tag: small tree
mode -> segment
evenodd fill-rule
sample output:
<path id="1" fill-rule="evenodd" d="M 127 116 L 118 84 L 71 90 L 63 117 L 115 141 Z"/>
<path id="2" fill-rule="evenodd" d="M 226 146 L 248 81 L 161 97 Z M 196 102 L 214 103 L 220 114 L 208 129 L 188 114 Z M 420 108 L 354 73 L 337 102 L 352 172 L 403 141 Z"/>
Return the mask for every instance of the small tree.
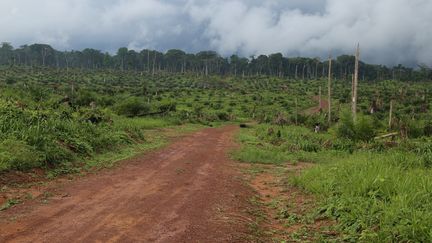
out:
<path id="1" fill-rule="evenodd" d="M 351 139 L 355 138 L 355 127 L 352 115 L 353 114 L 346 110 L 343 110 L 340 115 L 340 119 L 336 132 L 338 137 L 346 138 Z"/>

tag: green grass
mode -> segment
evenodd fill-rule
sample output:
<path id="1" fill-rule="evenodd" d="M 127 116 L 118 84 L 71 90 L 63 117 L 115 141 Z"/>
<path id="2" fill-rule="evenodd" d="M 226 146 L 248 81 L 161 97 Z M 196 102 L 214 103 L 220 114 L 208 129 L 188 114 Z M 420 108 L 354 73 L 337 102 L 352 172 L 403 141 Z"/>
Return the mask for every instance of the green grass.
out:
<path id="1" fill-rule="evenodd" d="M 160 128 L 178 124 L 175 120 L 171 119 L 153 118 L 133 118 L 117 117 L 114 122 L 116 122 L 114 126 L 118 129 L 123 130 L 134 129 L 138 129 L 142 130 Z"/>
<path id="2" fill-rule="evenodd" d="M 306 171 L 300 176 L 294 180 L 295 184 L 301 186 L 307 190 L 320 196 L 323 200 L 321 212 L 338 220 L 341 228 L 353 239 L 377 242 L 389 242 L 393 241 L 404 242 L 414 241 L 419 242 L 429 242 L 432 238 L 432 189 L 432 171 L 421 167 L 413 168 L 408 168 L 401 166 L 400 162 L 412 163 L 407 160 L 417 160 L 416 156 L 409 156 L 399 153 L 377 153 L 361 152 L 342 158 L 335 157 L 331 163 L 321 164 Z"/>
<path id="3" fill-rule="evenodd" d="M 232 153 L 234 159 L 235 159 L 239 161 L 252 163 L 275 164 L 280 164 L 286 162 L 288 162 L 291 158 L 288 154 L 282 153 L 276 150 L 263 149 L 259 148 L 255 148 L 248 146 L 247 146 L 239 150 Z"/>
<path id="4" fill-rule="evenodd" d="M 135 143 L 118 147 L 113 150 L 100 153 L 96 153 L 81 159 L 82 163 L 77 164 L 71 163 L 63 163 L 62 165 L 48 171 L 47 176 L 49 178 L 54 178 L 62 174 L 79 173 L 83 171 L 97 170 L 104 168 L 110 168 L 117 165 L 121 161 L 167 145 L 171 137 L 181 136 L 183 134 L 189 133 L 203 128 L 203 126 L 195 124 L 188 124 L 180 126 L 169 126 L 170 123 L 159 123 L 157 119 L 152 119 L 148 124 L 146 120 L 141 118 L 139 122 L 135 121 L 133 123 L 143 124 L 147 129 L 141 131 L 146 140 L 139 143 Z M 160 130 L 165 126 L 167 126 L 165 130 Z M 155 124 L 152 128 L 149 124 Z"/>
<path id="5" fill-rule="evenodd" d="M 3 205 L 0 205 L 0 211 L 3 211 L 12 207 L 17 204 L 21 203 L 21 201 L 17 199 L 11 199 L 7 200 Z"/>
<path id="6" fill-rule="evenodd" d="M 382 143 L 375 141 L 367 143 L 361 142 L 353 143 L 349 140 L 339 139 L 330 134 L 316 134 L 307 129 L 298 127 L 283 127 L 264 125 L 259 125 L 249 129 L 244 129 L 238 134 L 237 139 L 242 145 L 241 149 L 233 153 L 234 158 L 244 162 L 280 164 L 289 161 L 301 161 L 317 163 L 313 167 L 304 171 L 301 175 L 290 178 L 292 184 L 316 195 L 320 205 L 316 212 L 318 217 L 329 217 L 337 220 L 339 230 L 344 233 L 344 239 L 348 241 L 377 242 L 430 242 L 432 238 L 432 171 L 430 167 L 431 148 L 429 138 L 402 141 L 393 148 L 386 148 Z"/>
<path id="7" fill-rule="evenodd" d="M 303 127 L 293 126 L 288 126 L 282 127 L 260 124 L 248 129 L 242 129 L 237 135 L 237 141 L 242 145 L 241 149 L 237 150 L 232 153 L 233 158 L 239 161 L 252 163 L 279 164 L 287 162 L 293 163 L 302 162 L 318 162 L 331 161 L 334 156 L 345 156 L 348 152 L 344 146 L 339 146 L 340 140 L 334 139 L 328 134 L 316 134 L 309 130 Z M 337 147 L 338 149 L 327 150 L 325 147 Z"/>

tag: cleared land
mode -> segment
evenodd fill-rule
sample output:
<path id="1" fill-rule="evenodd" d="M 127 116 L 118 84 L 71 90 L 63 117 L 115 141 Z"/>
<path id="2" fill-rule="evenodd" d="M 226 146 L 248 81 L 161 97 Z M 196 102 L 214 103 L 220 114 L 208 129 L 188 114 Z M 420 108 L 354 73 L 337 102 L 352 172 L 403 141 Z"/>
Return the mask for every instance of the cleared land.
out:
<path id="1" fill-rule="evenodd" d="M 187 136 L 174 142 L 165 148 L 124 162 L 119 167 L 62 184 L 54 194 L 44 204 L 37 198 L 0 213 L 0 242 L 13 242 L 81 242 L 98 241 L 109 242 L 116 241 L 123 242 L 140 241 L 163 242 L 243 242 L 251 240 L 247 211 L 252 191 L 244 182 L 240 173 L 232 167 L 237 165 L 228 157 L 227 152 L 236 145 L 232 141 L 233 134 L 237 129 L 234 125 L 221 128 L 213 128 L 205 129 Z"/>

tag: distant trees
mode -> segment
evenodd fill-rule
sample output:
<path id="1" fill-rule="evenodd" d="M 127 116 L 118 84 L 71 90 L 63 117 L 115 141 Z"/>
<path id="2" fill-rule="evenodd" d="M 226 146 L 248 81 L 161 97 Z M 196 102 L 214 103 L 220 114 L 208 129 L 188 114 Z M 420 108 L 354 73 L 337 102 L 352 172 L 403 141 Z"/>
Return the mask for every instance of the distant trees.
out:
<path id="1" fill-rule="evenodd" d="M 305 80 L 316 79 L 325 79 L 328 75 L 328 60 L 322 61 L 318 58 L 292 57 L 285 57 L 280 53 L 266 55 L 252 56 L 248 58 L 233 55 L 226 58 L 213 51 L 202 51 L 195 54 L 189 53 L 176 49 L 172 49 L 164 53 L 153 50 L 145 49 L 138 52 L 124 47 L 120 48 L 114 55 L 90 48 L 79 51 L 59 51 L 46 44 L 40 44 L 24 45 L 16 49 L 9 43 L 1 43 L 0 48 L 0 65 L 19 65 L 31 67 L 36 66 L 48 66 L 60 68 L 103 69 L 131 70 L 156 74 L 160 72 L 185 73 L 195 73 L 199 75 L 209 75 L 216 74 L 221 75 L 246 76 L 266 75 L 271 76 Z M 364 63 L 360 61 L 358 80 L 382 80 L 391 79 L 405 81 L 432 80 L 432 70 L 424 64 L 415 69 L 400 65 L 389 67 Z M 352 80 L 353 71 L 355 66 L 355 56 L 341 55 L 332 60 L 332 78 L 338 80 Z"/>

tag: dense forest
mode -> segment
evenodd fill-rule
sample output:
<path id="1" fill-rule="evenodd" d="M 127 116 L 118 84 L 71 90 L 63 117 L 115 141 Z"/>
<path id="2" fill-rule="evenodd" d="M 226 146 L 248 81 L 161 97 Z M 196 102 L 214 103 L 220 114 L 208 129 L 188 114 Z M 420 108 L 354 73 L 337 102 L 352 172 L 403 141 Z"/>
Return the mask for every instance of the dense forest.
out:
<path id="1" fill-rule="evenodd" d="M 46 44 L 40 44 L 24 45 L 16 49 L 10 43 L 2 43 L 0 50 L 0 65 L 18 65 L 31 67 L 38 66 L 46 66 L 58 68 L 105 69 L 129 70 L 149 73 L 153 75 L 161 71 L 173 73 L 193 73 L 206 76 L 210 74 L 221 75 L 231 75 L 244 77 L 249 76 L 267 75 L 276 77 L 307 80 L 327 77 L 328 68 L 328 60 L 323 60 L 319 58 L 295 57 L 285 57 L 280 53 L 266 55 L 252 56 L 248 58 L 235 55 L 224 57 L 213 51 L 202 51 L 195 54 L 189 53 L 176 49 L 169 50 L 165 53 L 154 50 L 145 49 L 138 52 L 125 47 L 119 48 L 115 55 L 95 49 L 87 48 L 81 51 L 59 51 Z M 382 80 L 421 81 L 432 79 L 432 68 L 422 64 L 414 68 L 399 65 L 392 67 L 381 65 L 376 65 L 360 62 L 360 71 L 359 76 L 361 80 L 376 81 Z M 335 79 L 344 80 L 351 80 L 355 59 L 352 55 L 342 55 L 333 60 L 333 75 Z"/>

